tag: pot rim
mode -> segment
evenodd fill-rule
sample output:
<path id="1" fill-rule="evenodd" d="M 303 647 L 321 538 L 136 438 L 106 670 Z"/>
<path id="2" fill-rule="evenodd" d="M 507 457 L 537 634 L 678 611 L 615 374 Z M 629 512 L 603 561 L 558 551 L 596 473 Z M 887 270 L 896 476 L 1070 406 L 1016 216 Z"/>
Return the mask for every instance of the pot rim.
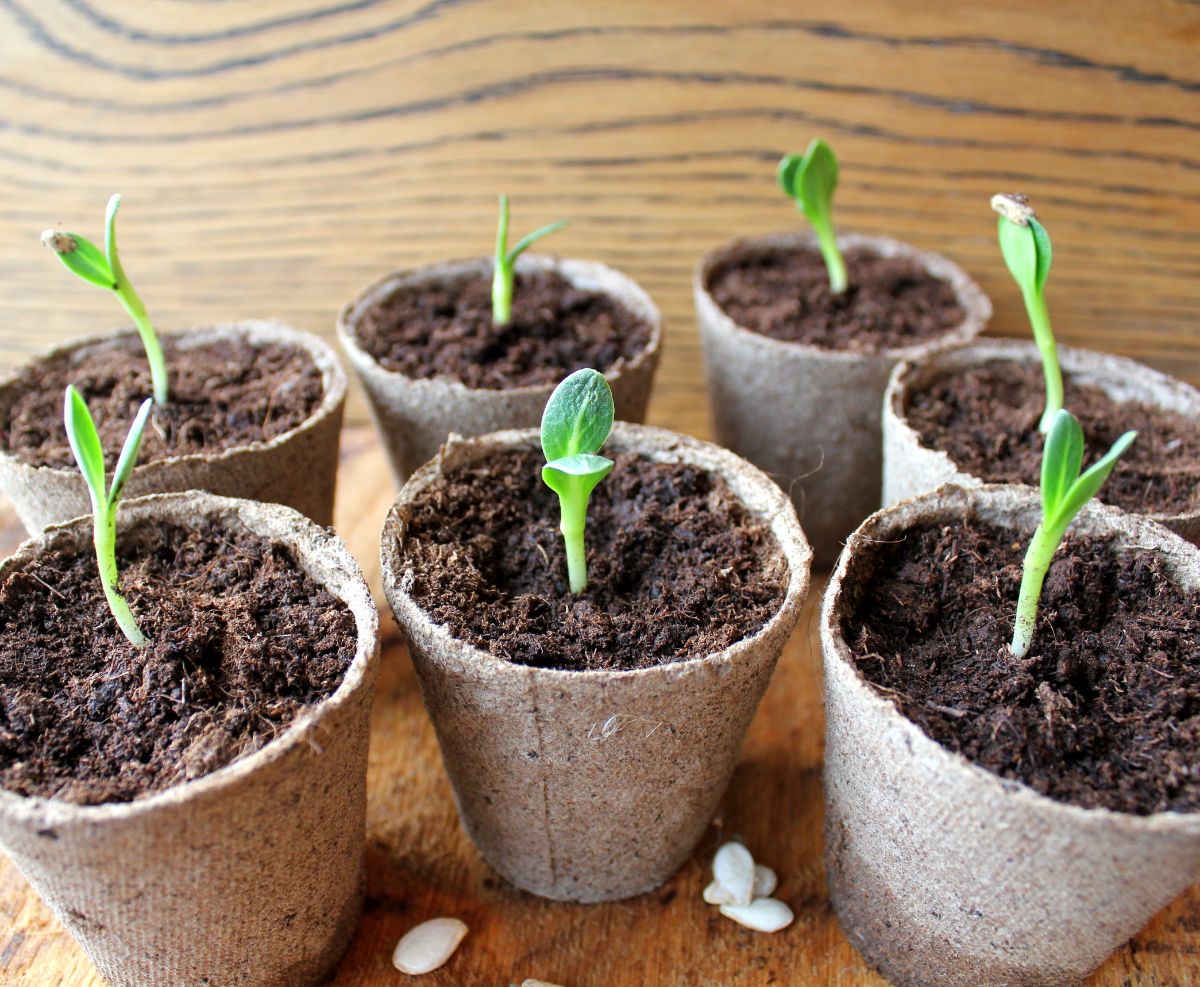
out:
<path id="1" fill-rule="evenodd" d="M 153 460 L 136 466 L 133 473 L 142 476 L 186 464 L 208 464 L 271 450 L 318 426 L 343 404 L 347 390 L 347 377 L 332 347 L 318 337 L 274 319 L 248 319 L 235 322 L 197 326 L 158 334 L 162 341 L 182 342 L 184 349 L 210 341 L 230 337 L 247 339 L 252 342 L 277 342 L 308 354 L 322 375 L 323 394 L 320 402 L 306 418 L 296 426 L 265 441 L 256 440 L 209 453 L 193 453 Z M 76 337 L 37 354 L 0 378 L 0 403 L 9 390 L 18 385 L 23 372 L 33 365 L 88 348 L 119 344 L 138 339 L 136 328 L 124 328 L 116 331 Z M 0 448 L 0 460 L 5 460 L 15 469 L 30 471 L 36 476 L 50 473 L 65 477 L 76 476 L 76 469 L 28 463 L 8 448 Z"/>
<path id="2" fill-rule="evenodd" d="M 464 654 L 481 667 L 545 676 L 549 679 L 575 683 L 630 681 L 654 675 L 680 677 L 698 669 L 730 661 L 757 647 L 758 642 L 797 615 L 809 589 L 812 553 L 789 498 L 767 475 L 729 451 L 704 441 L 656 427 L 616 421 L 607 448 L 622 452 L 643 449 L 683 454 L 669 461 L 694 463 L 731 481 L 740 477 L 743 485 L 752 483 L 767 503 L 763 510 L 753 510 L 738 493 L 735 497 L 769 523 L 789 568 L 788 583 L 780 606 L 755 634 L 742 638 L 722 650 L 698 657 L 636 669 L 612 670 L 566 670 L 517 665 L 456 637 L 442 624 L 435 623 L 403 586 L 397 574 L 400 561 L 399 538 L 406 524 L 399 516 L 400 508 L 440 479 L 444 458 L 458 452 L 470 462 L 492 450 L 537 447 L 540 438 L 538 429 L 503 430 L 468 439 L 453 434 L 435 458 L 415 472 L 404 484 L 386 515 L 381 538 L 382 575 L 386 598 L 403 630 L 415 624 L 440 651 Z"/>
<path id="3" fill-rule="evenodd" d="M 748 253 L 770 248 L 817 247 L 816 234 L 808 230 L 792 230 L 736 237 L 704 253 L 696 263 L 693 273 L 693 294 L 702 319 L 739 340 L 740 344 L 762 346 L 767 352 L 799 354 L 846 362 L 877 360 L 915 359 L 925 355 L 965 345 L 984 331 L 993 313 L 991 301 L 971 276 L 955 262 L 939 253 L 919 249 L 905 242 L 886 236 L 849 232 L 837 234 L 837 242 L 842 248 L 871 247 L 884 256 L 904 256 L 913 259 L 934 276 L 950 284 L 964 313 L 963 320 L 936 337 L 906 346 L 885 348 L 873 353 L 860 353 L 844 349 L 832 349 L 796 341 L 779 340 L 738 324 L 716 302 L 707 287 L 708 277 L 715 265 L 738 253 Z"/>
<path id="4" fill-rule="evenodd" d="M 920 360 L 905 359 L 896 365 L 889 376 L 884 398 L 884 414 L 894 425 L 905 442 L 947 466 L 964 479 L 985 483 L 955 462 L 944 450 L 926 445 L 907 417 L 908 404 L 915 391 L 923 389 L 967 365 L 981 365 L 989 362 L 1008 361 L 1040 365 L 1040 355 L 1033 341 L 1011 338 L 980 338 L 965 346 L 932 354 Z M 1121 382 L 1135 381 L 1149 391 L 1162 389 L 1173 393 L 1180 401 L 1194 404 L 1196 416 L 1200 416 L 1200 391 L 1185 382 L 1130 358 L 1082 348 L 1059 346 L 1057 350 L 1063 371 L 1086 377 L 1085 382 L 1108 392 L 1100 381 Z M 1193 510 L 1178 512 L 1152 512 L 1142 515 L 1159 522 L 1200 522 L 1200 505 Z M 1131 399 L 1173 412 L 1154 398 Z"/>
<path id="5" fill-rule="evenodd" d="M 24 796 L 0 787 L 0 813 L 11 820 L 44 827 L 69 823 L 101 824 L 124 821 L 234 788 L 261 768 L 284 757 L 298 746 L 310 743 L 310 730 L 371 686 L 379 670 L 379 615 L 357 561 L 332 529 L 322 527 L 292 509 L 277 504 L 223 497 L 200 491 L 146 495 L 122 503 L 118 523 L 121 528 L 140 520 L 154 521 L 165 508 L 194 519 L 219 518 L 254 532 L 271 525 L 286 529 L 288 537 L 269 535 L 271 541 L 289 545 L 303 569 L 306 558 L 319 557 L 345 577 L 346 587 L 337 592 L 328 581 L 310 572 L 310 577 L 348 607 L 356 624 L 355 654 L 337 688 L 318 703 L 302 708 L 280 733 L 258 749 L 196 779 L 184 781 L 134 801 L 82 805 L 42 796 Z M 91 517 L 81 517 L 47 527 L 40 535 L 28 539 L 0 565 L 0 580 L 4 579 L 14 563 L 29 558 L 56 541 L 70 538 L 73 530 L 91 524 Z"/>
<path id="6" fill-rule="evenodd" d="M 855 703 L 866 706 L 901 729 L 913 757 L 940 759 L 947 785 L 960 784 L 989 788 L 1001 796 L 1046 814 L 1057 815 L 1064 824 L 1120 826 L 1141 832 L 1174 831 L 1200 836 L 1200 809 L 1188 812 L 1169 810 L 1146 815 L 1116 811 L 1103 807 L 1087 808 L 1045 796 L 1021 781 L 1003 778 L 942 745 L 901 712 L 893 700 L 881 694 L 863 676 L 839 627 L 851 563 L 862 546 L 893 539 L 919 522 L 994 507 L 1003 513 L 1017 510 L 1033 519 L 1040 517 L 1040 497 L 1034 488 L 997 484 L 966 487 L 945 483 L 934 490 L 874 512 L 850 537 L 829 580 L 820 611 L 820 634 L 824 661 L 840 663 L 846 684 L 855 694 Z M 1173 578 L 1179 579 L 1182 568 L 1191 567 L 1192 590 L 1200 586 L 1200 549 L 1146 516 L 1134 515 L 1092 500 L 1078 516 L 1091 527 L 1116 535 L 1121 547 L 1156 550 L 1164 557 Z"/>
<path id="7" fill-rule="evenodd" d="M 394 270 L 376 279 L 340 308 L 336 322 L 338 338 L 354 362 L 370 366 L 385 379 L 400 381 L 411 388 L 432 388 L 472 395 L 549 395 L 557 384 L 534 384 L 503 388 L 474 388 L 451 376 L 442 375 L 430 378 L 413 378 L 384 366 L 358 343 L 357 324 L 365 311 L 381 298 L 407 286 L 435 281 L 455 281 L 477 273 L 491 273 L 493 262 L 491 257 L 473 257 L 431 263 L 412 268 Z M 612 366 L 600 371 L 611 382 L 657 359 L 661 346 L 663 323 L 661 312 L 644 288 L 624 272 L 600 262 L 536 253 L 524 253 L 516 261 L 516 271 L 545 270 L 555 271 L 574 284 L 578 279 L 599 272 L 618 281 L 638 307 L 632 309 L 650 328 L 650 336 L 645 346 L 630 359 L 619 358 Z M 630 299 L 617 297 L 625 307 L 631 308 Z M 600 293 L 616 297 L 609 289 L 595 289 Z"/>

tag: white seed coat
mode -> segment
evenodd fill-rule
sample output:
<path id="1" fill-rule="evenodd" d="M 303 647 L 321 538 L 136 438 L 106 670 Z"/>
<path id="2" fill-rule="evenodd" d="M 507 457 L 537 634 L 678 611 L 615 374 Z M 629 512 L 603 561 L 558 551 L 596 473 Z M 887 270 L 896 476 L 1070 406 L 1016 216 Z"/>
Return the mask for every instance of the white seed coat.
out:
<path id="1" fill-rule="evenodd" d="M 703 899 L 707 904 L 714 905 L 730 904 L 734 901 L 729 894 L 719 882 L 715 880 L 707 885 L 703 892 Z"/>
<path id="2" fill-rule="evenodd" d="M 768 866 L 756 864 L 754 869 L 753 898 L 766 898 L 773 894 L 777 887 L 778 883 L 776 872 Z"/>
<path id="3" fill-rule="evenodd" d="M 463 922 L 455 918 L 436 918 L 422 923 L 409 930 L 398 942 L 393 953 L 393 964 L 397 970 L 410 975 L 424 974 L 437 969 L 449 960 L 469 930 Z"/>
<path id="4" fill-rule="evenodd" d="M 756 898 L 749 906 L 729 905 L 720 905 L 720 913 L 746 927 L 766 933 L 779 931 L 789 925 L 795 919 L 792 910 L 783 902 L 773 898 Z"/>
<path id="5" fill-rule="evenodd" d="M 716 853 L 713 863 L 713 873 L 717 883 L 723 888 L 727 895 L 729 903 L 738 906 L 749 906 L 752 900 L 755 875 L 755 866 L 752 856 L 745 846 L 736 842 L 730 842 L 721 846 Z"/>
<path id="6" fill-rule="evenodd" d="M 561 987 L 559 985 L 544 981 L 535 979 L 527 979 L 522 983 L 521 987 Z"/>

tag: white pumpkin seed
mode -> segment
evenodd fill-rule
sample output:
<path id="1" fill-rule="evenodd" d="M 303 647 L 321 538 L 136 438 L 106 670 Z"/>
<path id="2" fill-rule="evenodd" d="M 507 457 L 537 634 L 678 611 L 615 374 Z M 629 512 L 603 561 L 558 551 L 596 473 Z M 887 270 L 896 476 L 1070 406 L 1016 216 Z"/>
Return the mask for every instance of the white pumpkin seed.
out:
<path id="1" fill-rule="evenodd" d="M 424 974 L 437 969 L 449 960 L 468 931 L 467 925 L 455 918 L 436 918 L 422 923 L 409 930 L 398 942 L 393 953 L 393 964 L 397 970 L 410 975 Z"/>
<path id="2" fill-rule="evenodd" d="M 777 876 L 774 870 L 764 865 L 756 864 L 754 869 L 753 898 L 765 898 L 770 896 L 778 886 Z"/>
<path id="3" fill-rule="evenodd" d="M 732 903 L 732 899 L 729 894 L 719 882 L 715 880 L 707 885 L 703 892 L 703 899 L 707 904 L 714 905 L 719 905 Z"/>
<path id="4" fill-rule="evenodd" d="M 763 932 L 776 932 L 788 926 L 794 919 L 793 911 L 783 902 L 773 898 L 755 898 L 749 906 L 729 905 L 720 905 L 720 913 L 746 927 Z"/>
<path id="5" fill-rule="evenodd" d="M 527 979 L 522 983 L 521 987 L 559 987 L 561 986 L 544 981 L 535 979 Z"/>
<path id="6" fill-rule="evenodd" d="M 739 906 L 747 906 L 751 905 L 755 871 L 754 861 L 748 849 L 742 843 L 730 842 L 720 847 L 716 853 L 713 863 L 713 873 L 716 880 L 725 891 L 730 903 Z"/>

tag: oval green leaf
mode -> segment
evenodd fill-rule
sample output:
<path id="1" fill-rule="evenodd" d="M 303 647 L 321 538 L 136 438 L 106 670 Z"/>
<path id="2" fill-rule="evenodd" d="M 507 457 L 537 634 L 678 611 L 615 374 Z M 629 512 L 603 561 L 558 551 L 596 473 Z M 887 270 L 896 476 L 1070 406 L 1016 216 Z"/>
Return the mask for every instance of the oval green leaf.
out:
<path id="1" fill-rule="evenodd" d="M 606 440 L 611 430 L 615 414 L 615 409 L 611 389 L 603 375 L 593 369 L 582 369 L 566 377 L 555 389 L 546 405 L 541 422 L 541 443 L 546 459 L 551 462 L 582 454 L 596 454 Z"/>

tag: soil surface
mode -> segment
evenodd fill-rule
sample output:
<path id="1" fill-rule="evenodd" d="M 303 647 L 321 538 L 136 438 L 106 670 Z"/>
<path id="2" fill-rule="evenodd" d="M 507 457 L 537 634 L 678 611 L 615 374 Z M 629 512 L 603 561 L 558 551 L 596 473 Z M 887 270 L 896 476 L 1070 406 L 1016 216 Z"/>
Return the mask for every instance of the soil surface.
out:
<path id="1" fill-rule="evenodd" d="M 491 274 L 451 284 L 430 284 L 401 289 L 364 313 L 355 333 L 360 345 L 385 368 L 414 379 L 449 377 L 477 390 L 555 384 L 574 371 L 586 367 L 605 372 L 643 352 L 651 339 L 650 325 L 605 293 L 579 289 L 554 271 L 516 276 L 511 321 L 507 326 L 492 325 Z"/>
<path id="2" fill-rule="evenodd" d="M 211 453 L 270 440 L 299 426 L 313 414 L 324 396 L 323 375 L 306 352 L 274 343 L 260 346 L 233 339 L 182 349 L 167 335 L 162 338 L 171 396 L 168 405 L 155 408 L 143 438 L 139 464 L 182 455 Z M 22 378 L 15 400 L 0 412 L 0 443 L 24 462 L 34 465 L 75 468 L 63 423 L 63 395 L 67 384 L 74 384 L 86 400 L 101 437 L 109 467 L 113 467 L 138 408 L 152 393 L 151 372 L 139 340 L 133 339 L 128 346 L 93 349 L 77 366 L 66 356 L 34 364 Z"/>
<path id="3" fill-rule="evenodd" d="M 289 725 L 299 710 L 335 692 L 355 654 L 356 628 L 350 609 L 306 576 L 284 548 L 247 533 L 219 528 L 194 533 L 178 526 L 144 524 L 124 535 L 119 550 L 122 589 L 150 645 L 137 650 L 122 636 L 104 601 L 93 552 L 46 555 L 24 564 L 0 586 L 0 786 L 23 795 L 38 795 L 83 804 L 126 802 L 206 774 L 260 748 Z"/>
<path id="4" fill-rule="evenodd" d="M 882 257 L 862 247 L 844 252 L 848 273 L 848 288 L 839 296 L 830 291 L 826 264 L 816 248 L 747 251 L 718 264 L 708 275 L 707 288 L 719 307 L 739 326 L 776 339 L 830 349 L 870 354 L 914 345 L 937 338 L 959 325 L 966 316 L 950 283 L 934 277 L 909 257 Z"/>
<path id="5" fill-rule="evenodd" d="M 934 739 L 1001 777 L 1018 780 L 1059 801 L 1138 814 L 1200 810 L 1200 595 L 1175 588 L 1154 552 L 1114 553 L 1105 540 L 1067 537 L 1046 577 L 1035 637 L 1026 659 L 1015 659 L 1009 650 L 1023 554 L 1031 532 L 1016 533 L 966 519 L 960 524 L 912 530 L 903 541 L 877 545 L 857 571 L 870 576 L 841 628 L 863 675 Z"/>
<path id="6" fill-rule="evenodd" d="M 617 455 L 615 468 L 592 493 L 587 529 L 589 585 L 579 597 L 569 594 L 557 496 L 540 479 L 541 455 L 513 450 L 449 472 L 444 483 L 428 490 L 414 506 L 404 546 L 405 577 L 417 602 L 459 638 L 514 663 L 569 670 L 642 668 L 708 655 L 757 632 L 780 608 L 790 573 L 770 526 L 748 512 L 720 477 L 690 466 L 654 463 L 631 454 Z"/>
<path id="7" fill-rule="evenodd" d="M 1041 366 L 1000 359 L 959 373 L 938 382 L 926 392 L 911 395 L 905 416 L 925 446 L 943 451 L 962 469 L 987 482 L 1039 484 L 1043 445 L 1038 425 L 1045 403 L 1045 387 Z M 1133 429 L 1139 434 L 1099 493 L 1102 501 L 1133 512 L 1176 514 L 1200 509 L 1200 421 L 1139 403 L 1115 403 L 1096 387 L 1074 383 L 1065 375 L 1065 403 L 1083 426 L 1086 442 L 1085 465 L 1103 456 L 1123 432 Z"/>

